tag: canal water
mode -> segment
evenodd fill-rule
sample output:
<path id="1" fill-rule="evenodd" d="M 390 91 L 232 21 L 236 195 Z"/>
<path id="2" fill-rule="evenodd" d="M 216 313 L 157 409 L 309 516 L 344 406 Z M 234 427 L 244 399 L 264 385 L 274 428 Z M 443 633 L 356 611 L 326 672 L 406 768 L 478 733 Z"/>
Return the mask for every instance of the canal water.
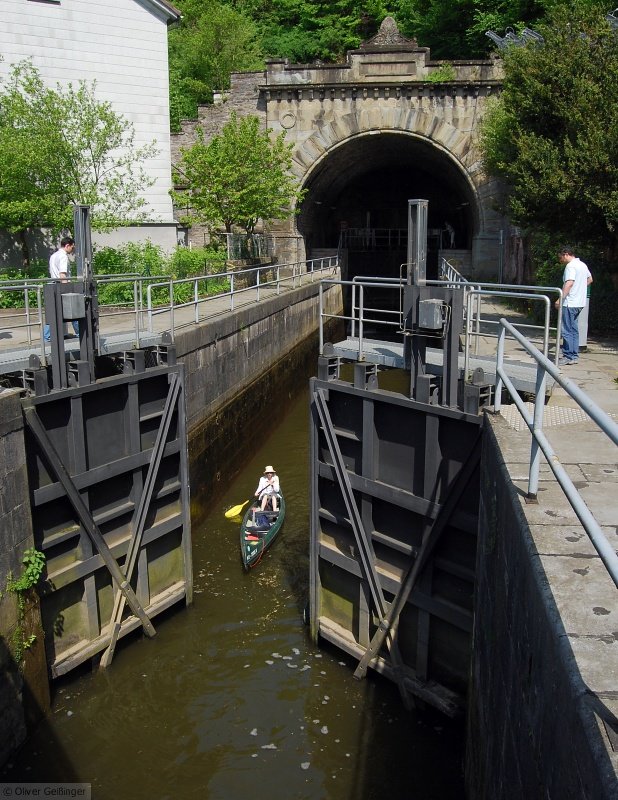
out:
<path id="1" fill-rule="evenodd" d="M 353 679 L 354 662 L 334 649 L 314 646 L 301 619 L 308 585 L 308 392 L 277 408 L 285 414 L 264 444 L 245 456 L 243 468 L 200 527 L 192 528 L 196 602 L 188 609 L 180 607 L 155 620 L 158 635 L 152 640 L 137 638 L 119 644 L 111 669 L 74 675 L 54 685 L 53 711 L 0 780 L 7 781 L 90 783 L 95 800 L 175 800 L 191 798 L 225 800 L 285 798 L 315 800 L 462 800 L 462 724 L 454 724 L 436 712 L 408 712 L 402 707 L 396 687 L 375 674 L 360 682 Z M 279 538 L 251 573 L 243 573 L 239 552 L 239 525 L 223 516 L 226 509 L 250 497 L 266 464 L 276 466 L 289 509 Z"/>

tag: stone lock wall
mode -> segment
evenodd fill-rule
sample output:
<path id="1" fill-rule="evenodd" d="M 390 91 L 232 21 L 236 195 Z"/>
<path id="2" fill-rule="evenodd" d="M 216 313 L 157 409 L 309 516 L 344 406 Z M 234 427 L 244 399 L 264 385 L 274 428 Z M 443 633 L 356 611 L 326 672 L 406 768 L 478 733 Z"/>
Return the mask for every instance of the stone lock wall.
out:
<path id="1" fill-rule="evenodd" d="M 29 731 L 49 707 L 49 694 L 44 644 L 37 598 L 34 593 L 28 593 L 23 613 L 19 612 L 15 593 L 7 590 L 7 585 L 21 574 L 23 551 L 33 546 L 33 540 L 24 437 L 24 427 L 19 390 L 9 390 L 0 393 L 0 767 L 23 742 Z M 31 636 L 37 637 L 23 653 L 23 658 L 17 663 L 18 653 Z"/>

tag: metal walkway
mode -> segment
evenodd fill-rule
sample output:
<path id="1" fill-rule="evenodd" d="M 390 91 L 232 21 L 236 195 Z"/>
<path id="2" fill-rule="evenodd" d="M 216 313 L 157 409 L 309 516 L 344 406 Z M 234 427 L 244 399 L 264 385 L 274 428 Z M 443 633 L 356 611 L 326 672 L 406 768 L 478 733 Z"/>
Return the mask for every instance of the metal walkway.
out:
<path id="1" fill-rule="evenodd" d="M 404 368 L 403 344 L 381 340 L 364 339 L 362 345 L 362 355 L 365 362 L 391 368 Z M 519 392 L 535 393 L 536 366 L 532 361 L 528 362 L 521 360 L 510 359 L 505 362 L 505 366 L 511 379 Z M 330 345 L 328 353 L 350 361 L 358 361 L 360 342 L 359 337 L 349 337 L 344 340 Z M 494 385 L 496 376 L 496 355 L 469 355 L 469 370 L 483 369 L 485 381 Z M 443 350 L 435 348 L 426 348 L 426 364 L 428 372 L 438 376 L 442 376 L 443 364 Z M 461 376 L 464 369 L 464 353 L 459 355 L 458 362 Z"/>

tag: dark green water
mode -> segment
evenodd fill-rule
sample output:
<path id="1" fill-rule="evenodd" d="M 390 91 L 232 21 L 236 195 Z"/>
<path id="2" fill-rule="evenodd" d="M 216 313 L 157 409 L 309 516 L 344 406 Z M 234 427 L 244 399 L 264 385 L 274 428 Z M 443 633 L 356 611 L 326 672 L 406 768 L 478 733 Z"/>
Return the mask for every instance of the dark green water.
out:
<path id="1" fill-rule="evenodd" d="M 7 781 L 75 781 L 91 783 L 95 800 L 203 798 L 210 800 L 305 798 L 416 800 L 463 798 L 461 729 L 438 714 L 406 713 L 394 685 L 376 676 L 359 683 L 352 678 L 354 663 L 333 649 L 320 649 L 311 643 L 301 619 L 308 577 L 308 403 L 306 394 L 288 403 L 283 420 L 263 446 L 247 456 L 243 469 L 201 527 L 193 529 L 195 603 L 154 620 L 158 635 L 152 640 L 136 638 L 121 645 L 109 670 L 85 673 L 54 686 L 53 712 L 1 779 Z M 276 466 L 289 509 L 280 537 L 254 570 L 245 575 L 240 562 L 237 524 L 224 519 L 225 509 L 250 497 L 266 463 Z"/>

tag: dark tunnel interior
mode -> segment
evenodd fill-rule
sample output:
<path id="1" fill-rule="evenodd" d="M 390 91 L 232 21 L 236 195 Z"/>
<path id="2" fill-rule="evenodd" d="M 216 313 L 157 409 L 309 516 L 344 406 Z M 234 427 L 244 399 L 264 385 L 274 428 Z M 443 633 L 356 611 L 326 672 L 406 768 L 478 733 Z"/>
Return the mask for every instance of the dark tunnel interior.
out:
<path id="1" fill-rule="evenodd" d="M 323 248 L 337 248 L 343 231 L 342 244 L 348 251 L 348 280 L 356 275 L 398 276 L 400 264 L 406 260 L 408 199 L 428 199 L 428 237 L 427 277 L 437 277 L 438 252 L 440 248 L 470 249 L 477 222 L 474 197 L 469 185 L 453 161 L 435 146 L 419 138 L 403 134 L 377 133 L 357 137 L 333 150 L 313 171 L 305 185 L 306 194 L 301 204 L 297 225 L 304 238 L 307 254 Z M 453 230 L 452 238 L 448 226 Z"/>

